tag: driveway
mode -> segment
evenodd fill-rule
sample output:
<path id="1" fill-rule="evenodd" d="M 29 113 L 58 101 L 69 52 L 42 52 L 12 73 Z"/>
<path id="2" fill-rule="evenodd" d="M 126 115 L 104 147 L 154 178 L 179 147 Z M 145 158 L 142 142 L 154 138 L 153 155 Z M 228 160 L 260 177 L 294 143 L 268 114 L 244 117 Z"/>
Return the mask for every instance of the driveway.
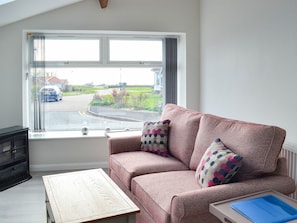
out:
<path id="1" fill-rule="evenodd" d="M 68 96 L 64 96 L 62 101 L 54 102 L 45 102 L 44 104 L 47 111 L 57 111 L 55 112 L 64 111 L 72 112 L 70 111 L 86 112 L 88 109 L 89 104 L 93 98 L 93 94 L 81 94 L 83 95 Z"/>

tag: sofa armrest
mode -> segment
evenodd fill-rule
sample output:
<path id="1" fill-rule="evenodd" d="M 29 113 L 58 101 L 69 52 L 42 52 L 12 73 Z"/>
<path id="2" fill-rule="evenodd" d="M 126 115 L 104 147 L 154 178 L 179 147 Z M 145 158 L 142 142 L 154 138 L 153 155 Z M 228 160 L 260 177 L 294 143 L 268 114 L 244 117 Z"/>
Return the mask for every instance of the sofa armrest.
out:
<path id="1" fill-rule="evenodd" d="M 285 157 L 279 157 L 277 161 L 277 167 L 275 171 L 274 170 L 274 174 L 278 175 L 282 175 L 286 176 L 288 175 L 288 171 L 287 160 Z"/>
<path id="2" fill-rule="evenodd" d="M 107 139 L 107 143 L 110 155 L 113 154 L 124 152 L 135 151 L 140 150 L 141 140 L 141 134 L 137 135 L 123 136 L 117 136 L 111 137 Z"/>
<path id="3" fill-rule="evenodd" d="M 174 196 L 171 201 L 171 210 L 172 222 L 182 222 L 182 219 L 191 216 L 196 216 L 210 212 L 209 211 L 209 204 L 220 201 L 236 197 L 265 190 L 272 189 L 284 194 L 289 195 L 295 191 L 295 183 L 293 179 L 287 176 L 282 176 L 278 175 L 276 176 L 268 176 L 261 178 L 254 179 L 233 183 L 215 186 L 182 193 Z"/>

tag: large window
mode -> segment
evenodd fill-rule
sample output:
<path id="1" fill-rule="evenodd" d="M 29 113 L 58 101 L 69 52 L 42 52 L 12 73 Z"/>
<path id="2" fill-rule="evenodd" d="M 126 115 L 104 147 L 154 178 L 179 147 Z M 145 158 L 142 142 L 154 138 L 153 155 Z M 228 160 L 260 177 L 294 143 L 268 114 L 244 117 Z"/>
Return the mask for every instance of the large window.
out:
<path id="1" fill-rule="evenodd" d="M 79 130 L 85 125 L 91 130 L 100 130 L 109 129 L 113 130 L 132 129 L 141 129 L 145 120 L 159 120 L 165 102 L 171 102 L 167 98 L 177 98 L 167 93 L 165 88 L 176 89 L 176 83 L 171 80 L 176 80 L 176 55 L 166 55 L 166 42 L 173 40 L 174 47 L 169 47 L 176 51 L 176 38 L 170 39 L 160 36 L 149 36 L 85 35 L 53 34 L 27 33 L 27 52 L 28 78 L 26 79 L 27 99 L 26 103 L 27 115 L 26 122 L 32 131 L 66 131 Z"/>

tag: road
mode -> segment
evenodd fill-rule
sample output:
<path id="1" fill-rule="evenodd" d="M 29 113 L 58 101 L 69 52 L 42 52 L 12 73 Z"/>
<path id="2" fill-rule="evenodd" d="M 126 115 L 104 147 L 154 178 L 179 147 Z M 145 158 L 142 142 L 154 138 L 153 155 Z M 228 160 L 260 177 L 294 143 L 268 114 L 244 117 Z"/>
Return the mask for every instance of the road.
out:
<path id="1" fill-rule="evenodd" d="M 69 111 L 67 112 L 75 111 L 86 112 L 89 104 L 93 98 L 93 94 L 81 94 L 83 95 L 68 96 L 64 96 L 62 101 L 54 102 L 48 102 L 44 103 L 44 104 L 46 111 L 57 111 L 55 112 L 64 111 Z"/>
<path id="2" fill-rule="evenodd" d="M 53 102 L 49 102 L 43 103 L 46 112 L 45 115 L 45 125 L 47 130 L 49 131 L 66 130 L 64 129 L 73 130 L 80 130 L 83 126 L 87 126 L 91 129 L 101 129 L 103 130 L 107 128 L 114 129 L 127 129 L 125 128 L 133 129 L 137 128 L 138 129 L 142 128 L 142 121 L 150 119 L 156 117 L 154 112 L 151 117 L 149 113 L 138 112 L 126 110 L 125 111 L 121 110 L 114 109 L 102 107 L 98 108 L 98 115 L 93 115 L 88 112 L 89 103 L 90 103 L 93 97 L 93 94 L 86 94 L 84 95 L 80 95 L 63 97 L 63 101 Z M 119 119 L 113 115 L 116 113 L 121 115 L 122 113 L 122 117 L 126 117 L 128 119 Z M 137 117 L 137 121 L 129 121 L 129 119 L 133 120 L 133 117 Z"/>

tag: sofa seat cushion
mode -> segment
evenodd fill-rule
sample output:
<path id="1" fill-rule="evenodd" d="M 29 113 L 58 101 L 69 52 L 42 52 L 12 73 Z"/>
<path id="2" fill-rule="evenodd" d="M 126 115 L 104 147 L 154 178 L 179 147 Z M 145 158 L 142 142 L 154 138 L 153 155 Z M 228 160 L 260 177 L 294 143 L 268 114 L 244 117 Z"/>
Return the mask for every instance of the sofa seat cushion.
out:
<path id="1" fill-rule="evenodd" d="M 167 104 L 164 108 L 162 113 L 161 120 L 165 120 L 167 119 L 171 120 L 170 125 L 168 140 L 168 147 L 169 151 L 172 155 L 180 160 L 185 164 L 189 166 L 190 161 L 194 147 L 195 141 L 199 127 L 199 124 L 202 113 L 192 110 L 181 107 L 174 104 Z"/>
<path id="2" fill-rule="evenodd" d="M 203 155 L 208 147 L 216 138 L 220 138 L 228 148 L 229 148 L 235 153 L 243 157 L 242 165 L 241 168 L 235 176 L 235 180 L 242 180 L 254 178 L 266 173 L 271 173 L 276 169 L 277 159 L 281 150 L 286 134 L 285 130 L 278 127 L 252 123 L 229 119 L 207 114 L 206 114 L 201 118 L 199 130 L 197 136 L 195 146 L 191 159 L 190 166 L 191 169 L 196 169 Z"/>
<path id="3" fill-rule="evenodd" d="M 195 178 L 195 171 L 188 170 L 186 171 L 174 171 L 168 172 L 158 173 L 135 177 L 132 180 L 131 192 L 137 197 L 137 199 L 143 206 L 152 216 L 155 222 L 159 222 L 166 223 L 170 222 L 170 217 L 171 201 L 174 196 L 181 193 L 189 191 L 198 190 L 202 188 L 196 183 Z"/>
<path id="4" fill-rule="evenodd" d="M 182 163 L 182 162 L 171 156 L 167 157 L 163 157 L 155 154 L 142 151 L 135 151 L 133 152 L 129 152 L 114 154 L 110 155 L 109 165 L 112 170 L 116 173 L 118 178 L 123 182 L 125 186 L 129 189 L 131 188 L 131 179 L 134 177 L 145 174 L 161 172 L 169 171 L 182 170 L 188 170 L 189 168 Z"/>

